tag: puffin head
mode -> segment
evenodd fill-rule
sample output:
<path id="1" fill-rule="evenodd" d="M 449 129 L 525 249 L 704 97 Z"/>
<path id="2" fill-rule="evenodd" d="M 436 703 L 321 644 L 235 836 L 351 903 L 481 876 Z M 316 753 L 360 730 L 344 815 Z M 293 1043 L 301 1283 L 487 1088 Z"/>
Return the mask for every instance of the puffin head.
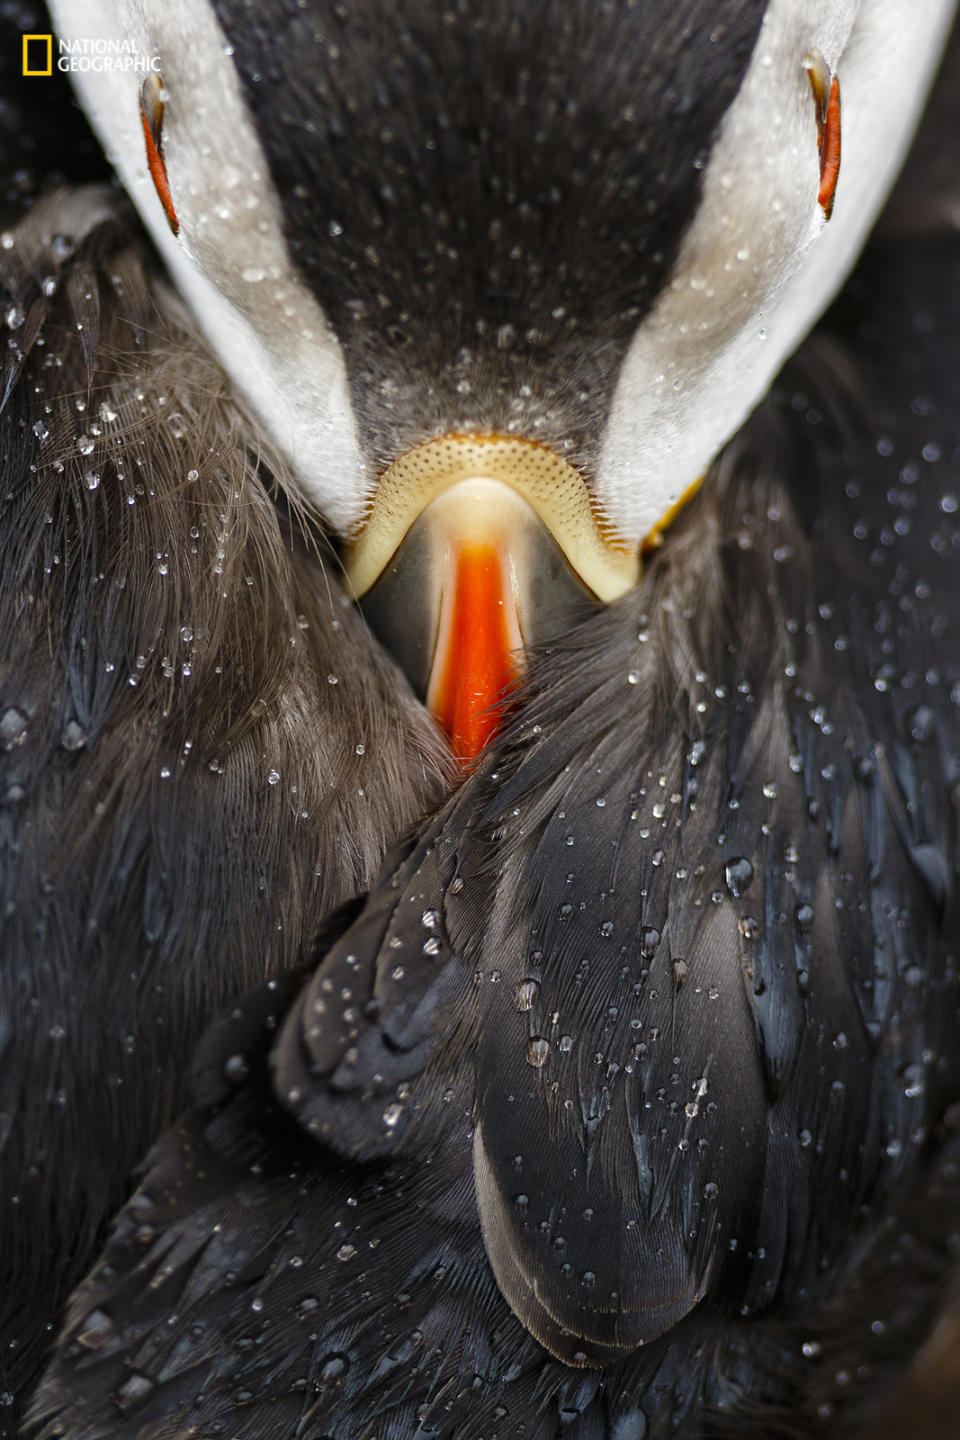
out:
<path id="1" fill-rule="evenodd" d="M 583 607 L 613 600 L 637 582 L 642 554 L 750 411 L 848 273 L 898 169 L 918 117 L 953 8 L 947 0 L 551 0 L 400 0 L 386 8 L 377 0 L 52 0 L 62 39 L 107 38 L 140 63 L 75 74 L 82 102 L 211 344 L 289 465 L 296 487 L 341 540 L 348 581 L 466 757 L 477 752 L 495 723 L 488 709 L 509 682 L 519 648 L 562 630 Z"/>

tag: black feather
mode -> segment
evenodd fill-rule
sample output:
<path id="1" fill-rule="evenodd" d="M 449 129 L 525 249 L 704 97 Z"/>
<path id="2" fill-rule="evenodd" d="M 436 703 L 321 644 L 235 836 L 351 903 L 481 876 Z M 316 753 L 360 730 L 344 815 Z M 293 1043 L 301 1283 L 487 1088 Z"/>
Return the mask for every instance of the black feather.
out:
<path id="1" fill-rule="evenodd" d="M 214 0 L 283 210 L 290 252 L 327 313 L 343 349 L 360 438 L 374 469 L 432 435 L 460 429 L 526 434 L 595 465 L 617 376 L 636 327 L 664 284 L 698 204 L 706 157 L 751 59 L 767 0 L 570 0 L 469 0 L 446 6 L 399 0 L 385 9 L 379 0 L 278 0 L 268 10 L 241 0 Z"/>
<path id="2" fill-rule="evenodd" d="M 231 996 L 295 960 L 329 910 L 369 884 L 387 847 L 446 788 L 450 763 L 432 723 L 348 604 L 312 526 L 278 506 L 274 474 L 251 427 L 150 260 L 125 202 L 113 190 L 55 192 L 32 207 L 0 254 L 0 308 L 7 315 L 0 506 L 0 1381 L 0 1392 L 18 1394 L 35 1373 L 64 1297 L 89 1265 L 106 1219 L 125 1196 L 130 1169 L 186 1100 L 185 1066 L 204 1027 Z"/>
<path id="3" fill-rule="evenodd" d="M 868 254 L 846 296 L 708 478 L 635 592 L 532 661 L 511 722 L 458 793 L 385 870 L 371 897 L 306 978 L 255 994 L 207 1044 L 204 1101 L 154 1153 L 139 1200 L 123 1213 L 101 1263 L 75 1297 L 59 1354 L 41 1389 L 34 1416 L 43 1435 L 358 1437 L 617 1437 L 844 1434 L 875 1411 L 929 1326 L 947 1286 L 960 1190 L 957 911 L 958 600 L 954 453 L 959 402 L 960 269 L 955 241 Z M 936 324 L 913 343 L 912 318 L 936 296 Z"/>

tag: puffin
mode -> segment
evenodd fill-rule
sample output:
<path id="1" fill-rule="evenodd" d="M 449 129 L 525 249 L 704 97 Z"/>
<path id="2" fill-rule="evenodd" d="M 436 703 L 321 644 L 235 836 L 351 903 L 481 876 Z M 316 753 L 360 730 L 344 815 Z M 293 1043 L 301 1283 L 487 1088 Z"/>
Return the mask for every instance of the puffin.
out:
<path id="1" fill-rule="evenodd" d="M 78 93 L 179 291 L 177 295 L 117 192 L 81 188 L 45 196 L 0 243 L 7 254 L 10 591 L 18 694 L 0 718 L 6 752 L 22 763 L 12 978 L 28 990 L 7 1073 L 31 1095 L 10 1107 L 38 1247 L 12 1226 L 21 1312 L 53 1313 L 38 1276 L 85 1269 L 134 1159 L 183 1105 L 186 1059 L 215 1009 L 228 1005 L 193 1059 L 192 1106 L 159 1142 L 71 1309 L 29 1421 L 37 1435 L 612 1437 L 830 1434 L 870 1420 L 934 1322 L 954 1270 L 958 1129 L 956 545 L 956 257 L 950 217 L 922 189 L 872 245 L 839 307 L 770 384 L 850 272 L 904 157 L 953 16 L 950 3 L 907 17 L 902 4 L 666 4 L 250 5 L 218 0 L 206 7 L 57 3 L 53 18 L 67 46 L 94 31 L 149 69 L 78 69 Z M 129 1014 L 128 1061 L 109 1053 Z"/>

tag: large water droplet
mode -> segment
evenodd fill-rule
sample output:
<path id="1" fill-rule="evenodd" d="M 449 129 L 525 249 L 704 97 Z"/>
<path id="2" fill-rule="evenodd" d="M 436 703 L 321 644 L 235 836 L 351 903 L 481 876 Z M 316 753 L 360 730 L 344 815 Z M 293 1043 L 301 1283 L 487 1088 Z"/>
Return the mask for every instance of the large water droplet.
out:
<path id="1" fill-rule="evenodd" d="M 334 1383 L 345 1375 L 349 1367 L 348 1357 L 342 1353 L 334 1352 L 325 1358 L 321 1363 L 318 1377 L 321 1384 L 325 1385 Z"/>
<path id="2" fill-rule="evenodd" d="M 796 907 L 795 918 L 797 929 L 803 933 L 807 933 L 812 929 L 814 918 L 814 912 L 811 906 L 806 903 L 802 903 Z"/>
<path id="3" fill-rule="evenodd" d="M 538 998 L 540 987 L 536 980 L 526 979 L 516 984 L 515 997 L 517 1009 L 521 1011 L 529 1011 L 533 1006 Z"/>
<path id="4" fill-rule="evenodd" d="M 23 743 L 27 734 L 27 719 L 17 708 L 12 706 L 7 709 L 0 717 L 0 746 L 7 750 Z"/>
<path id="5" fill-rule="evenodd" d="M 542 1037 L 532 1037 L 527 1041 L 526 1057 L 529 1064 L 535 1068 L 541 1068 L 547 1063 L 550 1053 L 551 1046 L 549 1041 Z"/>
<path id="6" fill-rule="evenodd" d="M 661 935 L 658 929 L 649 926 L 643 928 L 641 932 L 641 954 L 646 958 L 652 958 L 656 953 L 661 940 Z"/>
<path id="7" fill-rule="evenodd" d="M 754 878 L 754 869 L 752 864 L 746 857 L 735 857 L 727 862 L 725 868 L 725 876 L 727 888 L 733 897 L 739 898 L 749 886 Z"/>
<path id="8" fill-rule="evenodd" d="M 61 744 L 64 749 L 72 752 L 82 749 L 87 743 L 87 733 L 76 720 L 69 720 L 65 726 L 61 738 Z"/>

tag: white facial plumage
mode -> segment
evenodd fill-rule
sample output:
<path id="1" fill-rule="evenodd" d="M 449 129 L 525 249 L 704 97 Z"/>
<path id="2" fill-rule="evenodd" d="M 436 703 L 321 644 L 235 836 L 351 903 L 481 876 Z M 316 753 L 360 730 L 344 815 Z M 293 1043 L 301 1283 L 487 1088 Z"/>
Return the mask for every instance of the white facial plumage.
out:
<path id="1" fill-rule="evenodd" d="M 194 313 L 220 359 L 286 459 L 305 495 L 337 530 L 347 531 L 362 515 L 366 488 L 341 349 L 318 303 L 292 262 L 282 231 L 281 207 L 252 121 L 247 112 L 227 40 L 207 0 L 54 0 L 51 9 L 61 38 L 109 37 L 128 43 L 146 61 L 158 57 L 165 89 L 179 101 L 165 107 L 163 138 L 165 160 L 173 180 L 180 234 L 173 237 L 147 170 L 139 104 L 143 72 L 82 72 L 73 76 L 84 109 Z"/>
<path id="2" fill-rule="evenodd" d="M 702 198 L 670 277 L 653 310 L 639 327 L 621 369 L 593 487 L 602 509 L 621 539 L 640 540 L 702 472 L 763 396 L 779 369 L 838 291 L 859 253 L 902 163 L 920 115 L 954 10 L 951 0 L 770 0 L 747 74 L 721 126 L 706 168 Z M 818 203 L 819 175 L 816 112 L 803 57 L 818 49 L 841 84 L 843 155 L 832 218 L 828 223 Z"/>
<path id="3" fill-rule="evenodd" d="M 628 544 L 639 543 L 745 420 L 777 372 L 844 281 L 897 173 L 920 113 L 957 0 L 771 0 L 748 69 L 706 162 L 701 201 L 665 287 L 633 337 L 620 371 L 590 487 L 611 531 Z M 146 58 L 158 56 L 169 95 L 191 99 L 168 107 L 163 142 L 181 229 L 172 236 L 147 172 L 139 113 L 140 74 L 88 72 L 74 75 L 81 102 L 185 296 L 223 363 L 285 457 L 304 495 L 342 535 L 354 532 L 366 512 L 375 479 L 361 457 L 341 347 L 290 255 L 283 234 L 281 207 L 231 59 L 229 42 L 206 0 L 51 0 L 54 19 L 62 38 L 110 37 L 125 41 Z M 803 57 L 816 48 L 841 84 L 843 158 L 833 217 L 827 224 L 820 206 L 816 111 Z"/>

